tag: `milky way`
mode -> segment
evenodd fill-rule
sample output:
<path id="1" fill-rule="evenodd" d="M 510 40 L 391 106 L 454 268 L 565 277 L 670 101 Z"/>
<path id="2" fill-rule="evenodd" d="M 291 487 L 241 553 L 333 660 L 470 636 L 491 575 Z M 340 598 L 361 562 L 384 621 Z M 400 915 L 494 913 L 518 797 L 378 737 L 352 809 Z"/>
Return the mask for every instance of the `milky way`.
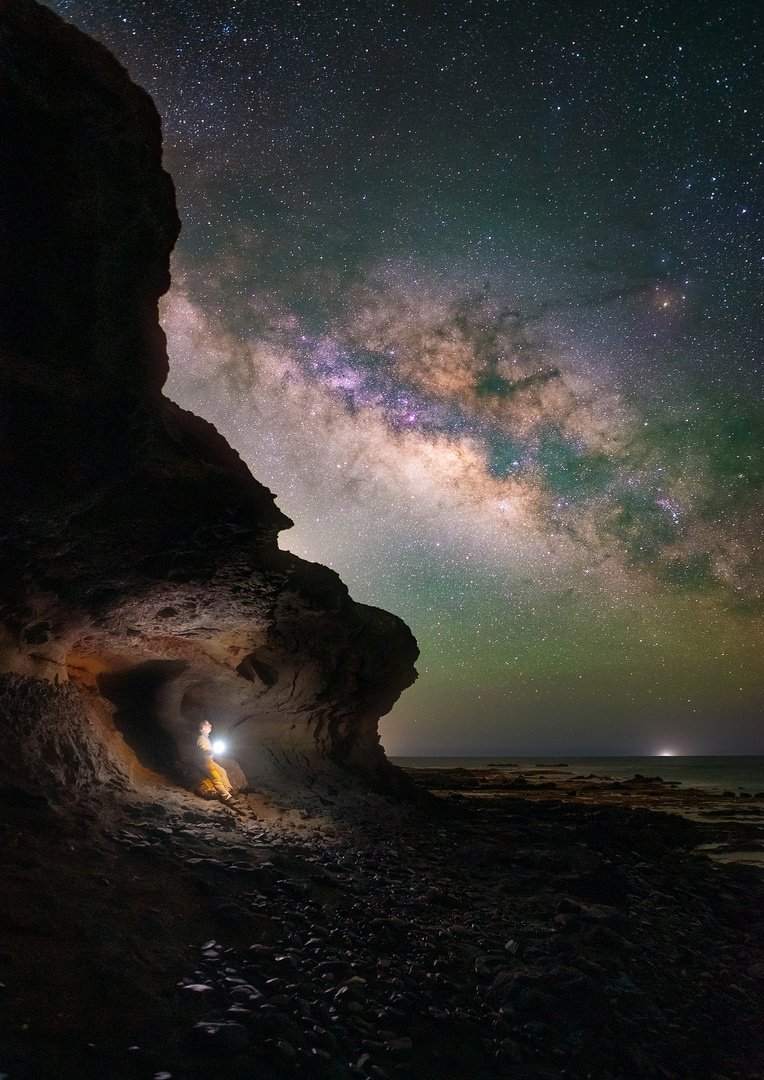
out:
<path id="1" fill-rule="evenodd" d="M 381 726 L 390 753 L 541 753 L 762 752 L 762 555 L 764 458 L 761 152 L 762 97 L 757 95 L 759 21 L 749 4 L 619 4 L 577 13 L 553 3 L 252 3 L 175 3 L 169 11 L 138 0 L 61 0 L 49 6 L 107 44 L 154 97 L 164 117 L 167 164 L 175 177 L 184 226 L 163 311 L 172 362 L 167 394 L 215 423 L 295 522 L 281 545 L 338 570 L 356 599 L 397 612 L 412 626 L 422 648 L 419 679 Z"/>

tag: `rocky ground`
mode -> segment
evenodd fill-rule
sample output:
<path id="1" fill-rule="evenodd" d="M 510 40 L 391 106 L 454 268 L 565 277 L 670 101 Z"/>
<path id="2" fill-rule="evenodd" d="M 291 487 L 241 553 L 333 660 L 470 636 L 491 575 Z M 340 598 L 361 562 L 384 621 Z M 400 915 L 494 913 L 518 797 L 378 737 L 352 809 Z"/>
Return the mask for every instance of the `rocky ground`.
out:
<path id="1" fill-rule="evenodd" d="M 1 976 L 6 997 L 0 1070 L 11 1080 L 238 1080 L 431 1078 L 435 1080 L 514 1078 L 749 1080 L 764 1076 L 761 1006 L 764 971 L 762 871 L 747 863 L 722 864 L 701 849 L 757 824 L 722 817 L 712 799 L 696 799 L 695 816 L 707 810 L 710 824 L 661 811 L 658 782 L 562 795 L 543 778 L 511 788 L 514 777 L 471 773 L 434 777 L 412 772 L 420 785 L 439 790 L 428 805 L 404 817 L 382 802 L 351 824 L 278 813 L 252 800 L 245 815 L 171 791 L 158 798 L 116 798 L 108 820 L 96 804 L 65 809 L 9 791 L 3 798 Z"/>

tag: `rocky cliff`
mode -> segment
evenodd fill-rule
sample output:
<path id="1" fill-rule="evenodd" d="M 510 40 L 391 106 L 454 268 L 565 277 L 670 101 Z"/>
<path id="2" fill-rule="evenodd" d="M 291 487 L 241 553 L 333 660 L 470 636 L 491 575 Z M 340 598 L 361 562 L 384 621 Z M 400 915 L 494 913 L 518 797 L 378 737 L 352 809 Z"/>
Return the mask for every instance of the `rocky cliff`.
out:
<path id="1" fill-rule="evenodd" d="M 360 777 L 371 786 L 391 788 L 397 775 L 378 744 L 377 722 L 415 677 L 416 643 L 404 623 L 386 612 L 356 604 L 335 572 L 279 550 L 277 533 L 291 524 L 214 427 L 162 397 L 168 361 L 156 303 L 170 285 L 169 258 L 180 228 L 171 178 L 161 167 L 161 121 L 153 104 L 106 49 L 31 0 L 1 0 L 0 9 L 0 466 L 3 482 L 0 524 L 0 683 L 5 731 L 0 742 L 0 781 L 32 789 L 72 791 L 95 783 L 175 785 L 181 781 L 177 766 L 202 717 L 209 717 L 243 768 L 250 785 L 298 802 L 317 778 Z"/>

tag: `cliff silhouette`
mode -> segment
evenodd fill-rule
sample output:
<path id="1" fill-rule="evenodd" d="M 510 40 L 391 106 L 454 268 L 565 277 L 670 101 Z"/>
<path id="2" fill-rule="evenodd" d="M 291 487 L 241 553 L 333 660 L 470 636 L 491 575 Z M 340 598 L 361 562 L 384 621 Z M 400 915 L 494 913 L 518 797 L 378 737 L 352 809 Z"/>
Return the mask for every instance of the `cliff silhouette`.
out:
<path id="1" fill-rule="evenodd" d="M 59 797 L 100 786 L 178 788 L 184 784 L 176 766 L 204 715 L 228 741 L 250 787 L 275 799 L 308 806 L 323 784 L 348 783 L 392 793 L 402 781 L 379 745 L 377 722 L 415 677 L 416 642 L 401 619 L 353 601 L 336 572 L 278 549 L 278 532 L 292 525 L 237 454 L 209 423 L 180 408 L 161 394 L 169 364 L 156 304 L 170 285 L 169 258 L 180 229 L 172 180 L 162 166 L 161 123 L 156 107 L 107 50 L 33 0 L 4 0 L 0 12 L 0 450 L 4 494 L 0 506 L 0 681 L 5 727 L 0 746 L 0 783 Z"/>

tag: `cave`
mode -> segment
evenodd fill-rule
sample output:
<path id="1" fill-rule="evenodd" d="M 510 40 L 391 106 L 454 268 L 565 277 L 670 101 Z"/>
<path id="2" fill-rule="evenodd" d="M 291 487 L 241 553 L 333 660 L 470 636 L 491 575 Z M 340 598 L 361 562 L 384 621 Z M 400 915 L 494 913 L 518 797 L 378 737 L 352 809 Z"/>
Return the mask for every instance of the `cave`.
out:
<path id="1" fill-rule="evenodd" d="M 398 782 L 378 742 L 377 721 L 415 677 L 416 644 L 408 628 L 393 615 L 354 602 L 336 573 L 279 549 L 278 534 L 292 523 L 212 425 L 177 406 L 161 393 L 168 369 L 165 337 L 158 319 L 158 300 L 170 285 L 169 259 L 180 228 L 172 180 L 162 165 L 161 122 L 153 103 L 106 49 L 32 0 L 14 0 L 3 9 L 1 139 L 6 151 L 0 182 L 0 389 L 3 403 L 0 450 L 5 486 L 0 513 L 0 672 L 5 675 L 4 698 L 16 742 L 5 750 L 3 782 L 57 794 L 114 783 L 178 791 L 177 760 L 205 709 L 253 786 L 285 805 L 299 804 L 319 777 L 340 769 L 354 783 L 380 789 Z"/>
<path id="2" fill-rule="evenodd" d="M 98 679 L 98 688 L 105 698 L 114 705 L 113 719 L 115 726 L 142 766 L 167 775 L 172 773 L 179 756 L 179 748 L 173 735 L 161 722 L 160 705 L 162 689 L 185 670 L 184 662 L 159 660 L 146 662 L 123 672 L 103 673 Z"/>

